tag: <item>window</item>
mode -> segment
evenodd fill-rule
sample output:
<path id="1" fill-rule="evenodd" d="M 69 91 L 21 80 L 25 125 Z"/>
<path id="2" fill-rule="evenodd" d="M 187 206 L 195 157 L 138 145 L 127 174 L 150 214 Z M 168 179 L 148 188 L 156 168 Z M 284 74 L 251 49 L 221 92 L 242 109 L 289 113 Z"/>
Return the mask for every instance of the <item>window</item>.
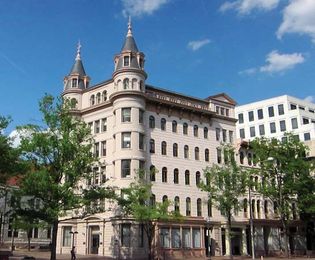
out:
<path id="1" fill-rule="evenodd" d="M 122 122 L 131 122 L 131 108 L 122 108 Z"/>
<path id="2" fill-rule="evenodd" d="M 132 79 L 131 83 L 131 87 L 132 89 L 136 89 L 137 85 L 137 79 L 133 78 L 135 79 Z"/>
<path id="3" fill-rule="evenodd" d="M 239 124 L 244 123 L 244 118 L 243 113 L 239 114 L 238 115 L 238 123 L 241 123 Z"/>
<path id="4" fill-rule="evenodd" d="M 99 143 L 95 143 L 94 146 L 94 155 L 95 157 L 99 157 Z"/>
<path id="5" fill-rule="evenodd" d="M 310 137 L 310 133 L 304 133 L 304 140 L 307 141 L 311 139 Z"/>
<path id="6" fill-rule="evenodd" d="M 93 94 L 90 98 L 90 105 L 95 105 L 95 97 Z"/>
<path id="7" fill-rule="evenodd" d="M 297 118 L 292 118 L 291 121 L 292 129 L 297 129 L 298 127 L 298 125 Z"/>
<path id="8" fill-rule="evenodd" d="M 183 134 L 186 135 L 188 134 L 188 125 L 189 124 L 185 123 L 183 125 Z"/>
<path id="9" fill-rule="evenodd" d="M 256 133 L 255 135 L 255 127 L 253 126 L 254 127 L 250 127 L 250 137 L 255 137 Z"/>
<path id="10" fill-rule="evenodd" d="M 144 120 L 144 111 L 140 109 L 139 110 L 139 123 L 142 124 L 143 124 Z"/>
<path id="11" fill-rule="evenodd" d="M 161 154 L 163 155 L 167 155 L 167 144 L 164 140 L 161 144 Z"/>
<path id="12" fill-rule="evenodd" d="M 269 107 L 268 106 L 268 111 L 269 117 L 273 117 L 274 115 L 274 110 L 273 106 Z"/>
<path id="13" fill-rule="evenodd" d="M 221 149 L 219 148 L 217 148 L 217 163 L 220 164 L 222 162 L 222 158 Z"/>
<path id="14" fill-rule="evenodd" d="M 308 118 L 304 118 L 304 116 L 302 120 L 303 124 L 303 125 L 308 124 L 309 124 L 309 119 Z"/>
<path id="15" fill-rule="evenodd" d="M 123 133 L 122 134 L 122 148 L 131 148 L 131 132 L 125 132 Z"/>
<path id="16" fill-rule="evenodd" d="M 144 247 L 144 226 L 143 224 L 139 224 L 138 227 L 138 246 L 140 247 Z M 155 195 L 152 195 L 153 198 L 154 196 L 154 202 L 155 200 Z M 154 203 L 155 204 L 150 204 L 152 205 L 156 204 Z"/>
<path id="17" fill-rule="evenodd" d="M 106 156 L 106 141 L 102 141 L 101 144 L 101 156 Z"/>
<path id="18" fill-rule="evenodd" d="M 185 173 L 185 185 L 190 185 L 190 174 L 189 170 L 186 170 Z"/>
<path id="19" fill-rule="evenodd" d="M 201 175 L 199 171 L 197 171 L 196 174 L 196 186 L 200 185 L 201 181 Z"/>
<path id="20" fill-rule="evenodd" d="M 129 79 L 127 78 L 123 80 L 123 88 L 125 89 L 129 89 Z"/>
<path id="21" fill-rule="evenodd" d="M 188 196 L 186 199 L 186 216 L 190 216 L 191 214 L 191 200 Z"/>
<path id="22" fill-rule="evenodd" d="M 151 165 L 150 168 L 150 181 L 156 181 L 155 174 L 156 176 L 156 169 L 154 165 Z"/>
<path id="23" fill-rule="evenodd" d="M 121 224 L 121 246 L 124 247 L 130 247 L 131 231 L 131 224 L 126 223 L 122 223 L 124 224 Z"/>
<path id="24" fill-rule="evenodd" d="M 174 172 L 174 181 L 173 179 L 174 183 L 174 184 L 178 184 L 179 182 L 179 170 L 176 168 L 175 167 L 173 174 Z"/>
<path id="25" fill-rule="evenodd" d="M 143 91 L 144 85 L 142 80 L 140 80 L 139 85 L 140 91 Z"/>
<path id="26" fill-rule="evenodd" d="M 276 133 L 276 126 L 274 122 L 270 123 L 270 133 Z"/>
<path id="27" fill-rule="evenodd" d="M 145 161 L 141 160 L 139 160 L 139 169 L 144 171 L 145 169 Z"/>
<path id="28" fill-rule="evenodd" d="M 122 178 L 128 177 L 130 176 L 131 168 L 130 170 L 131 166 L 130 168 L 131 164 L 131 160 L 129 159 L 125 160 L 122 160 L 121 163 L 121 174 Z"/>
<path id="29" fill-rule="evenodd" d="M 172 132 L 176 133 L 177 131 L 177 123 L 174 119 L 172 122 Z"/>
<path id="30" fill-rule="evenodd" d="M 254 112 L 253 111 L 249 111 L 248 113 L 248 117 L 250 122 L 253 121 L 254 121 Z"/>
<path id="31" fill-rule="evenodd" d="M 290 109 L 292 110 L 296 110 L 297 108 L 296 104 L 290 104 Z"/>
<path id="32" fill-rule="evenodd" d="M 301 106 L 299 106 L 300 111 L 301 110 L 305 110 L 305 107 Z"/>
<path id="33" fill-rule="evenodd" d="M 195 147 L 195 160 L 199 160 L 200 159 L 199 152 L 199 148 L 197 147 Z"/>
<path id="34" fill-rule="evenodd" d="M 209 149 L 205 149 L 205 161 L 208 162 L 209 162 Z"/>
<path id="35" fill-rule="evenodd" d="M 160 243 L 161 247 L 165 248 L 169 248 L 170 246 L 170 233 L 169 228 L 160 228 Z"/>
<path id="36" fill-rule="evenodd" d="M 182 241 L 183 248 L 190 248 L 191 246 L 191 235 L 190 228 L 183 228 L 182 231 L 182 237 L 183 243 Z"/>
<path id="37" fill-rule="evenodd" d="M 244 140 L 245 136 L 245 131 L 242 127 L 242 129 L 239 129 L 240 138 L 243 138 Z"/>
<path id="38" fill-rule="evenodd" d="M 101 95 L 102 94 L 98 93 L 97 92 L 96 99 L 97 104 L 99 104 L 101 101 Z"/>
<path id="39" fill-rule="evenodd" d="M 151 128 L 155 128 L 155 120 L 154 116 L 151 115 L 149 118 L 149 127 Z"/>
<path id="40" fill-rule="evenodd" d="M 172 241 L 172 248 L 180 248 L 181 244 L 180 230 L 181 229 L 177 228 L 172 227 L 171 235 Z"/>
<path id="41" fill-rule="evenodd" d="M 216 128 L 216 141 L 220 141 L 220 128 Z"/>
<path id="42" fill-rule="evenodd" d="M 198 137 L 198 126 L 196 125 L 194 125 L 194 136 L 197 137 Z"/>
<path id="43" fill-rule="evenodd" d="M 297 135 L 293 135 L 294 140 L 299 141 L 300 139 L 298 133 Z"/>
<path id="44" fill-rule="evenodd" d="M 198 198 L 197 201 L 197 216 L 202 216 L 202 203 L 200 202 L 202 202 L 200 198 Z"/>
<path id="45" fill-rule="evenodd" d="M 167 119 L 163 118 L 161 120 L 161 130 L 164 131 L 166 130 L 166 120 Z"/>
<path id="46" fill-rule="evenodd" d="M 164 167 L 162 169 L 162 181 L 163 183 L 167 183 L 167 169 L 168 168 Z"/>
<path id="47" fill-rule="evenodd" d="M 229 142 L 232 143 L 233 143 L 233 131 L 229 131 Z"/>
<path id="48" fill-rule="evenodd" d="M 144 134 L 140 133 L 139 134 L 139 149 L 142 150 L 144 149 Z"/>
<path id="49" fill-rule="evenodd" d="M 70 234 L 72 227 L 70 226 L 67 226 L 63 227 L 63 246 L 66 247 L 70 247 L 71 245 L 71 232 Z"/>
<path id="50" fill-rule="evenodd" d="M 178 157 L 178 145 L 179 144 L 175 143 L 173 145 L 173 155 L 174 157 Z"/>
<path id="51" fill-rule="evenodd" d="M 229 109 L 226 109 L 226 115 L 228 118 L 229 114 Z"/>
<path id="52" fill-rule="evenodd" d="M 208 137 L 208 128 L 206 127 L 204 127 L 204 138 L 207 139 Z"/>
<path id="53" fill-rule="evenodd" d="M 33 238 L 38 238 L 38 227 L 35 227 L 33 230 Z"/>
<path id="54" fill-rule="evenodd" d="M 174 210 L 175 212 L 179 212 L 180 210 L 180 200 L 178 196 L 176 196 L 174 200 Z"/>
<path id="55" fill-rule="evenodd" d="M 261 119 L 263 119 L 263 109 L 258 109 L 257 112 L 258 117 L 259 121 Z"/>
<path id="56" fill-rule="evenodd" d="M 150 150 L 149 148 L 150 153 L 155 153 L 155 143 L 154 139 L 150 139 Z"/>
<path id="57" fill-rule="evenodd" d="M 209 199 L 207 205 L 208 217 L 212 217 L 212 203 L 211 199 Z"/>
<path id="58" fill-rule="evenodd" d="M 283 115 L 284 113 L 284 105 L 283 104 L 279 104 L 278 107 L 278 113 L 279 115 Z"/>
<path id="59" fill-rule="evenodd" d="M 266 135 L 265 134 L 265 129 L 264 125 L 259 125 L 259 134 L 262 136 Z"/>
<path id="60" fill-rule="evenodd" d="M 102 129 L 101 128 L 102 132 L 106 132 L 107 130 L 107 118 L 103 118 L 102 120 L 102 124 L 101 127 Z"/>
<path id="61" fill-rule="evenodd" d="M 124 66 L 129 66 L 129 56 L 124 56 L 123 58 L 124 62 Z"/>
<path id="62" fill-rule="evenodd" d="M 227 130 L 226 129 L 222 129 L 222 136 L 223 142 L 226 142 L 227 140 Z"/>
<path id="63" fill-rule="evenodd" d="M 188 145 L 185 145 L 184 148 L 184 158 L 187 159 L 189 158 L 189 149 Z"/>
<path id="64" fill-rule="evenodd" d="M 280 130 L 281 132 L 285 132 L 286 130 L 286 124 L 285 120 L 281 120 L 280 123 Z"/>
<path id="65" fill-rule="evenodd" d="M 47 231 L 47 239 L 51 239 L 51 236 L 52 232 L 50 231 L 52 231 L 50 226 L 49 228 L 48 226 Z"/>
<path id="66" fill-rule="evenodd" d="M 74 88 L 78 87 L 78 79 L 74 78 L 73 80 L 72 78 L 72 88 Z"/>
<path id="67" fill-rule="evenodd" d="M 102 99 L 104 103 L 107 99 L 107 91 L 103 91 L 102 95 Z"/>
<path id="68" fill-rule="evenodd" d="M 242 150 L 240 153 L 240 164 L 243 164 L 244 162 L 244 153 Z"/>
<path id="69" fill-rule="evenodd" d="M 98 120 L 94 122 L 94 133 L 99 133 L 100 131 L 100 120 Z"/>

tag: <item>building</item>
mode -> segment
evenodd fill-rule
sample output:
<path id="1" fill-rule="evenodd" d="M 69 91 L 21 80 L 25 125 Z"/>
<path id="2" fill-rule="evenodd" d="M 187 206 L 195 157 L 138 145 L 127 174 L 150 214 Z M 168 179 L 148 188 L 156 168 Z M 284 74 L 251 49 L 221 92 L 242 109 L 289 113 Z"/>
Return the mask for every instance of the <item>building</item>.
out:
<path id="1" fill-rule="evenodd" d="M 173 257 L 204 258 L 206 254 L 217 255 L 225 255 L 231 246 L 235 255 L 248 255 L 249 251 L 249 238 L 248 205 L 244 204 L 244 209 L 238 213 L 233 220 L 233 233 L 232 244 L 230 244 L 226 234 L 227 219 L 218 210 L 209 203 L 207 194 L 196 187 L 203 177 L 203 169 L 210 165 L 223 163 L 220 147 L 222 143 L 234 144 L 236 127 L 235 110 L 235 101 L 224 93 L 210 96 L 206 98 L 196 98 L 146 84 L 147 74 L 145 70 L 145 56 L 138 48 L 129 22 L 128 31 L 122 49 L 114 58 L 114 70 L 111 78 L 96 85 L 90 85 L 90 79 L 84 68 L 79 46 L 73 67 L 64 80 L 63 97 L 71 99 L 76 105 L 74 112 L 90 125 L 95 138 L 94 153 L 99 157 L 102 165 L 93 167 L 93 177 L 91 181 L 82 182 L 82 185 L 111 185 L 125 188 L 132 182 L 136 169 L 144 168 L 148 171 L 153 168 L 157 169 L 156 174 L 151 176 L 153 186 L 152 191 L 157 202 L 167 198 L 174 202 L 173 207 L 186 217 L 184 221 L 179 223 L 159 223 L 155 244 L 155 254 L 168 259 Z M 115 217 L 115 205 L 109 201 L 98 202 L 98 206 L 104 208 L 104 212 L 81 218 L 77 217 L 78 212 L 72 212 L 72 218 L 60 222 L 57 241 L 57 253 L 69 254 L 71 247 L 76 246 L 77 254 L 97 254 L 111 257 L 140 259 L 147 257 L 147 249 L 141 226 L 130 219 Z M 262 219 L 266 218 L 261 208 L 265 201 L 258 194 L 253 194 L 261 199 L 257 215 Z M 273 243 L 277 234 L 273 233 L 266 243 Z M 274 251 L 280 250 L 274 247 Z"/>

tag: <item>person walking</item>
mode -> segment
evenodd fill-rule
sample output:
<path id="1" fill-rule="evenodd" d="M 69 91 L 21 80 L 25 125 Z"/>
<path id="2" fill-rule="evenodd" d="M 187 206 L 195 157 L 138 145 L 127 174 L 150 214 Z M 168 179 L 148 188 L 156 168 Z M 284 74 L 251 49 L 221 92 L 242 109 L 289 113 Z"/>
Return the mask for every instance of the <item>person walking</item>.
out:
<path id="1" fill-rule="evenodd" d="M 73 246 L 71 252 L 71 260 L 76 260 L 75 247 L 76 246 Z"/>

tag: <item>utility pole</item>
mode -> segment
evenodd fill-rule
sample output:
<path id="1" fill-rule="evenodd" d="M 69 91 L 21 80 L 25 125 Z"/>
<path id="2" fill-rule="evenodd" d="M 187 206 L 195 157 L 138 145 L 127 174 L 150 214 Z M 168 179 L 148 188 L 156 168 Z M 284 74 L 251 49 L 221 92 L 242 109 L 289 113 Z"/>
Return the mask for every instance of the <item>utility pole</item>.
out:
<path id="1" fill-rule="evenodd" d="M 251 243 L 252 259 L 255 259 L 255 253 L 254 238 L 254 234 L 253 217 L 252 203 L 251 192 L 251 183 L 250 183 L 248 192 L 249 198 L 250 215 L 250 231 Z"/>

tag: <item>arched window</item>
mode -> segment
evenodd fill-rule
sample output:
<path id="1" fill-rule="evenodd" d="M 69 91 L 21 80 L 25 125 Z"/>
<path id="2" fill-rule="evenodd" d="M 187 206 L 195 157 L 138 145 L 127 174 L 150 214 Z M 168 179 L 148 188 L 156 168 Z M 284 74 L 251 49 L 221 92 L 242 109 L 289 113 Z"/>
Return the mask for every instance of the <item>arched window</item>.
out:
<path id="1" fill-rule="evenodd" d="M 162 202 L 165 203 L 168 201 L 168 196 L 166 195 L 165 194 L 162 198 Z"/>
<path id="2" fill-rule="evenodd" d="M 198 126 L 196 125 L 194 125 L 194 136 L 197 137 L 198 137 Z"/>
<path id="3" fill-rule="evenodd" d="M 252 154 L 250 153 L 249 152 L 247 156 L 248 158 L 248 165 L 252 165 Z"/>
<path id="4" fill-rule="evenodd" d="M 163 155 L 167 155 L 167 144 L 164 140 L 161 144 L 161 154 Z"/>
<path id="5" fill-rule="evenodd" d="M 176 167 L 174 170 L 174 184 L 178 184 L 179 182 L 179 171 Z"/>
<path id="6" fill-rule="evenodd" d="M 195 160 L 199 160 L 200 159 L 199 152 L 199 148 L 197 147 L 195 147 Z"/>
<path id="7" fill-rule="evenodd" d="M 144 85 L 142 80 L 140 80 L 139 85 L 140 91 L 143 91 L 144 89 L 143 85 Z"/>
<path id="8" fill-rule="evenodd" d="M 242 150 L 240 153 L 240 164 L 243 164 L 244 162 L 244 153 Z"/>
<path id="9" fill-rule="evenodd" d="M 174 157 L 178 157 L 178 145 L 179 144 L 175 143 L 173 145 L 173 155 Z"/>
<path id="10" fill-rule="evenodd" d="M 208 217 L 212 217 L 212 203 L 211 199 L 209 199 L 207 204 L 208 216 Z"/>
<path id="11" fill-rule="evenodd" d="M 209 149 L 205 149 L 205 161 L 208 162 L 209 162 Z"/>
<path id="12" fill-rule="evenodd" d="M 93 94 L 90 98 L 90 105 L 95 105 L 95 97 Z"/>
<path id="13" fill-rule="evenodd" d="M 167 169 L 168 168 L 164 167 L 162 169 L 162 181 L 163 183 L 167 183 Z"/>
<path id="14" fill-rule="evenodd" d="M 101 94 L 99 93 L 97 93 L 96 98 L 96 102 L 98 105 L 101 101 Z"/>
<path id="15" fill-rule="evenodd" d="M 123 62 L 124 66 L 129 66 L 130 62 L 130 57 L 128 56 L 124 56 L 123 58 L 124 64 Z"/>
<path id="16" fill-rule="evenodd" d="M 127 78 L 126 77 L 123 81 L 123 88 L 125 89 L 129 89 L 129 79 Z"/>
<path id="17" fill-rule="evenodd" d="M 247 199 L 245 198 L 243 201 L 243 205 L 244 217 L 247 218 L 248 203 Z"/>
<path id="18" fill-rule="evenodd" d="M 268 207 L 269 207 L 268 202 L 266 199 L 264 202 L 264 210 L 265 218 L 268 219 L 269 210 Z"/>
<path id="19" fill-rule="evenodd" d="M 150 139 L 150 150 L 149 148 L 150 153 L 155 153 L 155 143 L 154 139 Z"/>
<path id="20" fill-rule="evenodd" d="M 172 132 L 176 133 L 177 131 L 177 123 L 174 119 L 172 122 Z"/>
<path id="21" fill-rule="evenodd" d="M 102 96 L 102 98 L 103 102 L 107 101 L 107 91 L 103 91 Z"/>
<path id="22" fill-rule="evenodd" d="M 188 145 L 185 145 L 184 148 L 184 158 L 187 159 L 189 158 L 189 149 Z"/>
<path id="23" fill-rule="evenodd" d="M 197 201 L 197 216 L 202 216 L 202 202 L 200 198 L 198 198 Z"/>
<path id="24" fill-rule="evenodd" d="M 132 79 L 132 84 L 131 88 L 134 89 L 136 89 L 137 83 L 137 79 Z"/>
<path id="25" fill-rule="evenodd" d="M 123 81 L 119 80 L 117 82 L 118 89 L 120 90 L 122 87 L 122 82 Z"/>
<path id="26" fill-rule="evenodd" d="M 151 128 L 155 128 L 155 120 L 154 116 L 151 115 L 149 118 L 149 127 Z"/>
<path id="27" fill-rule="evenodd" d="M 150 199 L 150 206 L 154 206 L 156 203 L 156 196 L 153 194 L 151 194 Z"/>
<path id="28" fill-rule="evenodd" d="M 254 198 L 251 203 L 252 212 L 253 218 L 256 218 L 255 211 L 255 206 L 256 204 Z"/>
<path id="29" fill-rule="evenodd" d="M 188 134 L 188 125 L 189 124 L 185 123 L 183 125 L 183 134 L 186 135 Z"/>
<path id="30" fill-rule="evenodd" d="M 260 201 L 261 200 L 257 200 L 257 218 L 260 219 L 261 218 L 261 214 L 260 207 L 261 209 Z"/>
<path id="31" fill-rule="evenodd" d="M 201 175 L 199 171 L 197 171 L 196 174 L 196 186 L 200 185 L 201 179 Z"/>
<path id="32" fill-rule="evenodd" d="M 174 200 L 174 208 L 175 212 L 179 212 L 180 210 L 180 200 L 178 196 L 176 196 Z"/>
<path id="33" fill-rule="evenodd" d="M 156 181 L 156 169 L 154 165 L 151 165 L 150 168 L 150 180 L 152 181 Z"/>
<path id="34" fill-rule="evenodd" d="M 204 138 L 207 139 L 208 137 L 208 128 L 206 127 L 204 127 Z"/>
<path id="35" fill-rule="evenodd" d="M 161 120 L 161 130 L 164 131 L 166 130 L 166 120 L 167 119 L 163 118 Z"/>
<path id="36" fill-rule="evenodd" d="M 190 185 L 190 174 L 189 170 L 186 170 L 185 173 L 185 185 Z"/>
<path id="37" fill-rule="evenodd" d="M 217 162 L 219 165 L 222 161 L 222 150 L 219 148 L 217 148 Z"/>
<path id="38" fill-rule="evenodd" d="M 259 184 L 258 181 L 258 176 L 256 176 L 255 179 L 255 189 L 257 192 Z"/>
<path id="39" fill-rule="evenodd" d="M 191 200 L 188 196 L 186 199 L 186 216 L 190 216 L 191 214 Z"/>

